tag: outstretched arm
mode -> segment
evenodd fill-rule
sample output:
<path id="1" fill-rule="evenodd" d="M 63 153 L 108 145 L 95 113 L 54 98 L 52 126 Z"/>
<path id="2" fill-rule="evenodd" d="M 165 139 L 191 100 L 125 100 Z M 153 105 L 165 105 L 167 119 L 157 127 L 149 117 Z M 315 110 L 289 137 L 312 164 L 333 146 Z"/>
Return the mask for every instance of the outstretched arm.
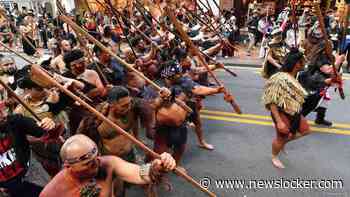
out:
<path id="1" fill-rule="evenodd" d="M 108 161 L 109 164 L 112 165 L 112 169 L 115 174 L 123 180 L 134 184 L 147 184 L 152 182 L 153 181 L 152 174 L 156 174 L 160 171 L 169 171 L 173 170 L 176 166 L 175 160 L 173 159 L 171 155 L 167 153 L 163 153 L 162 155 L 161 153 L 161 157 L 162 158 L 153 160 L 149 167 L 142 167 L 139 165 L 127 162 L 118 157 L 110 156 L 105 157 Z"/>

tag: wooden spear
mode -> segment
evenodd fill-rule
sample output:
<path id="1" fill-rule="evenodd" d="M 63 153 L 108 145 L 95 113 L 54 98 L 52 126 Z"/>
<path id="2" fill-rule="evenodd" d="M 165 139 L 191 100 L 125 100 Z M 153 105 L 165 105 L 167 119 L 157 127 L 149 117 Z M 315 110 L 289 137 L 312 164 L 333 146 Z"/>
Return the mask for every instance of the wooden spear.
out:
<path id="1" fill-rule="evenodd" d="M 22 55 L 16 51 L 10 48 L 0 41 L 0 45 L 16 55 L 21 58 L 25 61 L 31 65 L 36 64 L 31 60 L 30 60 Z M 78 95 L 91 103 L 93 102 L 92 100 L 83 93 L 81 91 L 77 90 L 76 92 Z M 44 86 L 48 84 L 45 81 L 43 84 L 41 80 L 40 82 L 40 79 L 32 77 L 31 80 L 32 80 L 38 84 L 39 85 L 44 85 Z"/>
<path id="2" fill-rule="evenodd" d="M 79 32 L 77 32 L 73 29 L 74 32 L 77 36 L 78 42 L 79 42 L 81 47 L 86 51 L 88 58 L 92 64 L 93 63 L 96 67 L 96 69 L 100 76 L 101 76 L 102 80 L 106 85 L 110 84 L 107 78 L 103 72 L 102 69 L 96 61 L 94 60 L 92 55 L 89 49 L 86 45 L 84 45 L 79 34 Z M 62 14 L 66 14 L 66 13 L 60 1 L 58 0 L 57 1 L 57 7 L 59 11 Z M 91 11 L 89 7 L 88 6 L 90 12 L 91 14 Z M 87 7 L 88 5 L 88 3 L 86 1 Z"/>
<path id="3" fill-rule="evenodd" d="M 79 32 L 83 35 L 89 40 L 95 44 L 103 50 L 109 54 L 114 58 L 121 64 L 127 68 L 128 69 L 134 72 L 146 81 L 158 91 L 162 90 L 161 89 L 157 84 L 145 76 L 144 77 L 143 73 L 134 68 L 132 64 L 129 64 L 115 54 L 109 49 L 106 47 L 100 42 L 90 35 L 82 28 L 69 19 L 67 16 L 61 14 L 60 19 L 63 21 Z M 176 103 L 182 107 L 186 111 L 191 113 L 192 111 L 192 109 L 187 106 L 184 102 L 178 99 L 176 99 Z"/>
<path id="4" fill-rule="evenodd" d="M 136 26 L 136 25 L 131 22 L 130 21 L 131 26 L 133 26 L 135 30 L 139 33 L 149 42 L 155 47 L 159 50 L 161 50 L 158 45 L 154 43 L 154 41 L 150 38 Z M 110 9 L 113 11 L 114 11 L 125 20 L 129 20 L 123 15 L 116 9 L 111 6 L 110 5 Z M 104 5 L 98 0 L 97 0 L 95 1 L 102 6 Z M 104 9 L 107 9 L 105 6 Z"/>
<path id="5" fill-rule="evenodd" d="M 40 122 L 42 119 L 29 107 L 27 103 L 16 94 L 4 81 L 0 80 L 0 84 L 6 89 L 9 94 L 10 95 L 16 99 L 28 112 L 32 114 L 32 115 L 36 120 Z"/>
<path id="6" fill-rule="evenodd" d="M 167 8 L 166 6 L 166 13 L 174 25 L 181 36 L 181 38 L 185 41 L 189 48 L 193 56 L 198 56 L 202 65 L 206 68 L 208 72 L 219 86 L 223 86 L 223 84 L 219 81 L 215 75 L 208 66 L 205 62 L 205 60 L 201 53 L 200 53 L 198 48 L 195 47 L 193 43 L 189 38 L 185 31 L 183 30 L 181 25 L 177 20 L 174 14 L 174 10 L 171 9 L 169 5 Z M 229 96 L 233 99 L 230 99 L 230 103 L 233 108 L 236 112 L 236 113 L 240 114 L 242 113 L 240 108 L 236 102 L 235 101 L 232 95 L 225 89 L 225 95 Z"/>
<path id="7" fill-rule="evenodd" d="M 137 145 L 147 153 L 151 155 L 152 157 L 156 158 L 160 158 L 160 155 L 156 153 L 151 149 L 138 140 L 132 135 L 129 133 L 125 131 L 112 121 L 99 112 L 94 108 L 78 97 L 55 80 L 50 76 L 41 68 L 37 65 L 32 65 L 33 69 L 37 71 L 35 72 L 42 77 L 45 78 L 67 95 L 76 101 L 83 107 L 85 108 L 92 113 L 99 119 L 102 121 L 106 122 L 108 124 L 119 133 L 119 134 L 124 136 Z M 210 196 L 215 197 L 216 195 L 207 189 L 203 187 L 198 183 L 191 177 L 177 168 L 174 168 L 174 173 L 183 178 L 197 188 L 206 193 Z"/>
<path id="8" fill-rule="evenodd" d="M 23 40 L 24 38 L 25 42 L 27 42 L 29 46 L 37 52 L 38 52 L 36 47 L 32 44 L 26 36 L 22 34 L 20 30 L 17 28 L 16 27 L 16 31 L 19 32 Z M 0 9 L 0 15 L 2 15 L 9 23 L 10 21 L 9 17 L 7 17 L 7 16 L 4 11 L 5 10 Z"/>

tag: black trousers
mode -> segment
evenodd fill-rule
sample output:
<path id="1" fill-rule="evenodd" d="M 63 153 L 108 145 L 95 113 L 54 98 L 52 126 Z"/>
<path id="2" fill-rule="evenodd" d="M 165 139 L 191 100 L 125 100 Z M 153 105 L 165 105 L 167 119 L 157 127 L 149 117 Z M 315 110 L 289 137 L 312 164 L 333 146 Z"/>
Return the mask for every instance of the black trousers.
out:
<path id="1" fill-rule="evenodd" d="M 28 43 L 26 39 L 22 39 L 23 49 L 24 53 L 25 53 L 30 56 L 34 55 L 36 51 L 36 48 L 33 48 L 33 46 L 36 47 L 35 42 L 34 40 L 28 37 L 27 37 L 29 42 L 31 43 Z"/>
<path id="2" fill-rule="evenodd" d="M 315 110 L 318 104 L 322 98 L 322 96 L 318 93 L 310 95 L 305 99 L 305 101 L 302 107 L 302 110 L 301 114 L 305 117 L 310 113 Z"/>

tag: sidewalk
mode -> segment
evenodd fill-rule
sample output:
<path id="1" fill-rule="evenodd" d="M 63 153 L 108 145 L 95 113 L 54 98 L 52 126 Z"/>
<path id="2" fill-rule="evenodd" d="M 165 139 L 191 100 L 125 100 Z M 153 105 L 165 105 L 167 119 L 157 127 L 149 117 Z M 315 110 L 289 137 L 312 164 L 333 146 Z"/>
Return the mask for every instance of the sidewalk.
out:
<path id="1" fill-rule="evenodd" d="M 235 52 L 235 56 L 233 57 L 226 58 L 222 57 L 217 57 L 217 61 L 223 63 L 227 66 L 241 66 L 260 68 L 262 64 L 263 60 L 263 59 L 258 57 L 259 49 L 258 47 L 254 48 L 252 51 L 250 56 L 247 56 L 247 51 L 246 53 L 247 46 L 242 44 L 241 43 L 238 47 L 238 51 Z"/>

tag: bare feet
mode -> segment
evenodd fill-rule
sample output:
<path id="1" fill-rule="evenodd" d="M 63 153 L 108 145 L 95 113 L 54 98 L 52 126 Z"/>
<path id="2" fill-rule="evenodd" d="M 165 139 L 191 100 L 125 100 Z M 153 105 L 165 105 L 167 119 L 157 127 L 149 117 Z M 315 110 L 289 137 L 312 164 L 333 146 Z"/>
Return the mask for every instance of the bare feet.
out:
<path id="1" fill-rule="evenodd" d="M 284 169 L 285 167 L 278 157 L 279 156 L 272 156 L 272 163 L 275 167 L 280 169 Z"/>
<path id="2" fill-rule="evenodd" d="M 197 145 L 201 148 L 212 151 L 213 149 L 214 151 L 214 146 L 210 144 L 206 143 L 208 142 L 203 141 L 199 143 L 201 144 Z"/>

